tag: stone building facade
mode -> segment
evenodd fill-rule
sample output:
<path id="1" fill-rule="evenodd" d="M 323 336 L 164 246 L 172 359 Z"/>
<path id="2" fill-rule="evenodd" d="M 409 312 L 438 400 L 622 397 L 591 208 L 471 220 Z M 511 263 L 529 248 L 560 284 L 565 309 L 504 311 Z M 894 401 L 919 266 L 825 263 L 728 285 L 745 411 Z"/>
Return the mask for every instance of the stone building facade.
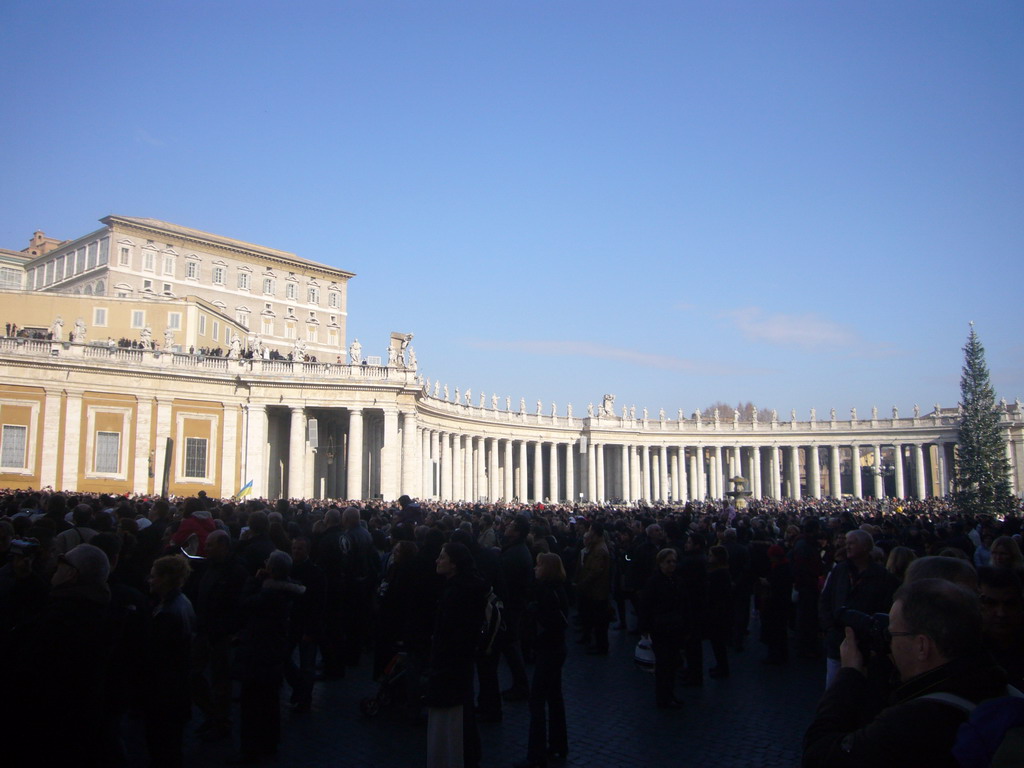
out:
<path id="1" fill-rule="evenodd" d="M 420 378 L 408 335 L 392 334 L 389 357 L 352 365 L 343 357 L 345 289 L 351 273 L 266 253 L 262 249 L 207 235 L 176 227 L 152 238 L 154 221 L 107 217 L 103 231 L 59 245 L 26 263 L 27 289 L 2 295 L 7 321 L 44 328 L 60 315 L 69 323 L 55 338 L 0 337 L 0 487 L 73 489 L 96 492 L 231 495 L 250 481 L 257 497 L 396 498 L 403 493 L 419 498 L 464 501 L 680 501 L 722 497 L 740 475 L 755 498 L 934 496 L 949 492 L 959 425 L 958 409 L 935 406 L 926 413 L 836 417 L 780 420 L 774 412 L 741 421 L 616 411 L 611 395 L 582 417 L 484 396 L 471 403 Z M 339 291 L 338 342 L 325 345 L 318 363 L 251 355 L 253 328 L 242 322 L 229 302 L 249 301 L 257 283 L 242 292 L 236 279 L 247 270 L 255 279 L 272 270 L 276 278 L 291 272 L 299 287 L 317 286 Z M 161 311 L 150 343 L 129 349 L 112 345 L 94 326 L 95 310 L 105 308 L 133 333 L 131 313 Z M 1001 424 L 1016 494 L 1024 476 L 1024 413 L 1019 403 L 1002 405 Z M 146 269 L 145 245 L 154 245 L 154 270 L 173 248 L 175 282 L 169 296 L 150 296 L 140 281 L 160 279 Z M 209 334 L 215 318 L 227 353 L 221 358 L 188 353 L 201 324 Z M 235 289 L 208 285 L 216 261 L 222 260 Z M 168 317 L 176 311 L 181 325 L 163 345 Z M 89 318 L 86 333 L 73 337 L 70 318 Z M 270 302 L 276 321 L 290 299 L 276 294 Z M 202 265 L 193 287 L 186 266 L 194 254 Z M 109 268 L 128 246 L 127 271 Z M 275 332 L 270 338 L 286 351 L 292 339 Z M 244 351 L 231 347 L 231 336 L 245 337 Z M 90 268 L 90 244 L 95 243 L 95 265 Z M 80 250 L 84 250 L 84 270 L 77 269 Z M 319 304 L 306 312 L 331 313 Z"/>

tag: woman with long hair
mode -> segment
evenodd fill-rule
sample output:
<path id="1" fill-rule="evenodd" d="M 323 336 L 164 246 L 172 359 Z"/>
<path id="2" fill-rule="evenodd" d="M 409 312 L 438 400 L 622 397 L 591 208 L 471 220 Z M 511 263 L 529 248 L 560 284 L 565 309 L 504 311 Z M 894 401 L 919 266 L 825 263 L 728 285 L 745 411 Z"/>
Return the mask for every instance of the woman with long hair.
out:
<path id="1" fill-rule="evenodd" d="M 640 632 L 650 636 L 655 659 L 655 685 L 657 707 L 665 709 L 678 709 L 683 705 L 674 695 L 675 680 L 680 664 L 680 653 L 687 628 L 685 619 L 683 598 L 676 575 L 678 555 L 675 549 L 670 547 L 659 550 L 655 559 L 656 567 L 641 596 Z"/>

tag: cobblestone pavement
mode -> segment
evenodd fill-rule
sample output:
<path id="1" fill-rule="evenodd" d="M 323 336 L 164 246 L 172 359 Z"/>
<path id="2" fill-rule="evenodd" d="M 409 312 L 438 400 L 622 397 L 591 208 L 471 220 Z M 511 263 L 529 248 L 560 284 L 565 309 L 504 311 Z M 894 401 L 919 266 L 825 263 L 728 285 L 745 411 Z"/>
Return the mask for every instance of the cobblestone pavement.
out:
<path id="1" fill-rule="evenodd" d="M 611 653 L 606 657 L 586 655 L 581 647 L 572 643 L 564 672 L 570 754 L 561 766 L 597 768 L 660 766 L 697 766 L 769 768 L 799 766 L 801 739 L 820 694 L 824 676 L 824 661 L 791 660 L 785 667 L 762 665 L 763 647 L 755 640 L 742 652 L 731 656 L 732 676 L 724 680 L 706 679 L 702 688 L 679 688 L 676 693 L 684 703 L 683 710 L 659 710 L 654 705 L 654 676 L 635 667 L 631 659 L 637 636 L 611 629 Z M 404 722 L 395 709 L 385 710 L 372 720 L 359 714 L 359 700 L 378 688 L 370 679 L 368 658 L 343 680 L 317 683 L 312 713 L 298 715 L 283 713 L 283 739 L 277 760 L 263 764 L 286 766 L 350 766 L 364 768 L 417 768 L 425 764 L 426 727 Z M 504 721 L 480 726 L 483 749 L 482 768 L 508 768 L 525 759 L 528 724 L 528 704 L 523 701 L 504 704 Z M 225 759 L 237 751 L 237 737 L 209 745 L 200 744 L 191 733 L 200 720 L 194 719 L 189 725 L 185 756 L 187 766 L 222 766 Z M 705 667 L 713 664 L 709 646 L 705 643 Z"/>

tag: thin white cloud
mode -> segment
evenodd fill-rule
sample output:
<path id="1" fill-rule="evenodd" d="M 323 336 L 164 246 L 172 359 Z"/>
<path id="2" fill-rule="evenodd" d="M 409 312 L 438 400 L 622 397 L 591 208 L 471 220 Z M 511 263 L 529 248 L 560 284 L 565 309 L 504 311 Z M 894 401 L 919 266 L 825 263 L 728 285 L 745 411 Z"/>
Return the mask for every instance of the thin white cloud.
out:
<path id="1" fill-rule="evenodd" d="M 136 142 L 154 147 L 165 147 L 166 143 L 162 140 L 150 134 L 149 132 L 142 128 L 137 128 L 135 132 L 135 138 Z"/>
<path id="2" fill-rule="evenodd" d="M 506 350 L 538 355 L 564 357 L 584 357 L 624 362 L 641 367 L 706 375 L 730 375 L 759 373 L 764 374 L 770 371 L 755 371 L 750 368 L 661 354 L 656 354 L 587 341 L 559 340 L 525 340 L 503 341 L 469 340 L 469 345 L 479 349 Z"/>
<path id="3" fill-rule="evenodd" d="M 797 315 L 765 312 L 757 307 L 745 307 L 722 314 L 749 340 L 763 342 L 780 346 L 794 346 L 809 349 L 825 348 L 834 351 L 849 351 L 852 347 L 861 347 L 861 341 L 855 331 L 812 313 Z"/>

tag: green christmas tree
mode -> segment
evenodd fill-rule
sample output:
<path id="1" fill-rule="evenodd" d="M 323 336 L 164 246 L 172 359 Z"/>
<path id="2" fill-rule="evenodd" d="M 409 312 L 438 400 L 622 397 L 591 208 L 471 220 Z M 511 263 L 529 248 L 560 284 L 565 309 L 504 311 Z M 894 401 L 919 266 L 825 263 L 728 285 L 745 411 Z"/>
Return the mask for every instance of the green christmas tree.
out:
<path id="1" fill-rule="evenodd" d="M 1005 444 L 999 428 L 999 413 L 986 362 L 984 349 L 971 322 L 971 329 L 964 349 L 964 363 L 962 371 L 960 404 L 962 408 L 958 452 L 955 468 L 955 502 L 963 512 L 976 514 L 1002 512 L 1012 508 L 1013 501 L 1009 480 L 1009 466 L 1005 453 Z"/>

